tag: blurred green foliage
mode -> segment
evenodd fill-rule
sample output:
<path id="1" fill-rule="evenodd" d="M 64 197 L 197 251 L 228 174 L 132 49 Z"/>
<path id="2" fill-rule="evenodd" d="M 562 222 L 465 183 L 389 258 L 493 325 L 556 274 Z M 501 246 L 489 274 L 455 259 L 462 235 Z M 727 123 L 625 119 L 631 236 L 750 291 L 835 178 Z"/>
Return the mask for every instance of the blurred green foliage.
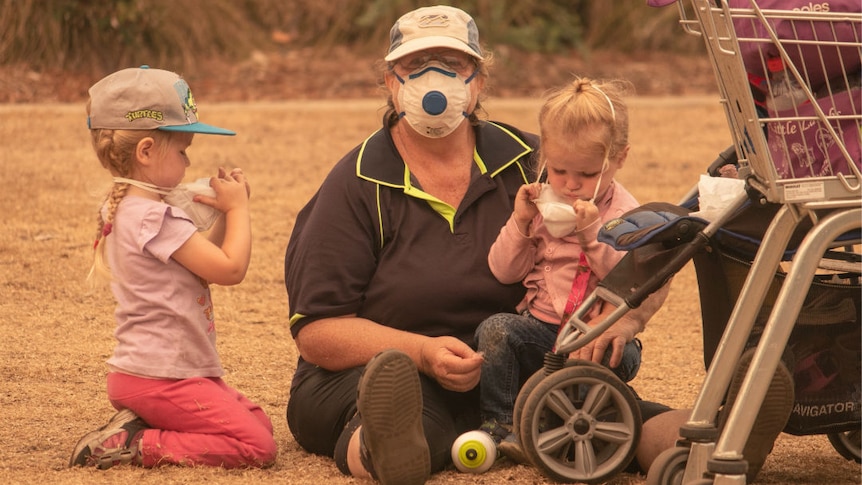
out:
<path id="1" fill-rule="evenodd" d="M 244 59 L 253 51 L 343 45 L 369 53 L 382 55 L 388 44 L 389 29 L 401 14 L 418 7 L 446 2 L 407 0 L 0 0 L 0 64 L 25 62 L 34 67 L 107 71 L 139 63 L 142 59 L 169 69 L 190 70 L 202 58 Z M 483 44 L 492 48 L 503 45 L 526 51 L 546 53 L 586 52 L 598 48 L 630 52 L 642 49 L 693 51 L 695 43 L 688 40 L 677 24 L 676 8 L 653 9 L 646 6 L 646 0 L 463 0 L 450 3 L 470 13 L 477 22 Z"/>

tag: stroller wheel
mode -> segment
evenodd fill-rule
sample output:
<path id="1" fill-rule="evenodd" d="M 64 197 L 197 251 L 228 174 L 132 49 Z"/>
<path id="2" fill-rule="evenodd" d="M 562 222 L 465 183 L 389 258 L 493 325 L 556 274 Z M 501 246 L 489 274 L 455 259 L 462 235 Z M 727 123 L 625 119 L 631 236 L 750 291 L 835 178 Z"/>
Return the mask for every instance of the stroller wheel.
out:
<path id="1" fill-rule="evenodd" d="M 516 437 L 520 440 L 522 435 L 520 429 L 521 417 L 525 401 L 529 395 L 542 380 L 548 376 L 546 373 L 544 368 L 537 370 L 532 376 L 530 376 L 521 388 L 515 402 L 513 412 L 513 431 Z"/>
<path id="2" fill-rule="evenodd" d="M 682 485 L 690 450 L 688 447 L 677 447 L 668 449 L 663 452 L 655 459 L 650 467 L 647 477 L 647 485 Z"/>
<path id="3" fill-rule="evenodd" d="M 622 471 L 634 457 L 642 426 L 640 411 L 632 391 L 606 368 L 581 361 L 570 361 L 564 368 L 544 377 L 526 397 L 520 415 L 520 440 L 525 453 L 533 464 L 548 477 L 559 482 L 602 483 Z"/>
<path id="4" fill-rule="evenodd" d="M 862 440 L 859 429 L 849 431 L 829 434 L 828 433 L 827 437 L 834 448 L 841 456 L 848 460 L 853 460 L 858 463 L 862 463 Z"/>

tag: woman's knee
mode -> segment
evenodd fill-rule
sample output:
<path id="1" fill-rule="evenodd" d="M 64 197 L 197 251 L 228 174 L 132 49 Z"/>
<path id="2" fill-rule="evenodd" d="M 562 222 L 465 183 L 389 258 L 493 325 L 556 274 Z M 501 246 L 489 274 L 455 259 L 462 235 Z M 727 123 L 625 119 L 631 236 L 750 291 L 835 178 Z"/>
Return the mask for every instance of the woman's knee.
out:
<path id="1" fill-rule="evenodd" d="M 297 443 L 308 452 L 326 456 L 333 456 L 335 445 L 346 423 L 356 413 L 356 391 L 361 369 L 350 369 L 336 373 L 319 370 L 314 371 L 301 383 L 292 387 L 286 411 L 287 424 Z"/>
<path id="2" fill-rule="evenodd" d="M 332 456 L 336 439 L 329 435 L 326 430 L 332 427 L 322 422 L 322 419 L 312 419 L 304 414 L 291 398 L 288 403 L 286 414 L 288 427 L 295 440 L 302 448 L 310 453 L 327 456 Z"/>

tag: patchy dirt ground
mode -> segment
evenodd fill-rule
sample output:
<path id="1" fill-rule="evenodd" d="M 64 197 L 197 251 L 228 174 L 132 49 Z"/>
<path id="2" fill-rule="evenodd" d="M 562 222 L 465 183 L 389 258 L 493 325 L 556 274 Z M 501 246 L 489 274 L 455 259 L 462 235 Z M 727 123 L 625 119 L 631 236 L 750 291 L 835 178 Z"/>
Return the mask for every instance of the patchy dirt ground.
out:
<path id="1" fill-rule="evenodd" d="M 246 280 L 238 286 L 214 288 L 220 350 L 230 383 L 261 404 L 272 418 L 281 453 L 272 469 L 239 471 L 171 467 L 149 470 L 122 467 L 103 472 L 66 468 L 69 453 L 80 435 L 102 424 L 112 412 L 105 395 L 105 361 L 113 346 L 112 300 L 109 292 L 89 289 L 83 282 L 90 264 L 97 198 L 107 178 L 91 151 L 82 113 L 87 88 L 101 76 L 60 72 L 35 72 L 22 65 L 0 68 L 0 139 L 4 140 L 0 164 L 4 188 L 0 193 L 4 229 L 0 234 L 0 425 L 0 480 L 4 483 L 222 483 L 356 484 L 363 481 L 341 476 L 330 460 L 310 455 L 299 448 L 287 429 L 284 414 L 297 353 L 287 327 L 287 307 L 281 261 L 297 213 L 338 158 L 378 127 L 383 102 L 374 81 L 373 59 L 357 57 L 345 50 L 335 50 L 322 57 L 305 50 L 258 56 L 230 65 L 213 62 L 188 75 L 205 121 L 237 130 L 237 138 L 196 138 L 187 179 L 211 175 L 219 165 L 242 167 L 252 182 L 253 260 Z M 677 201 L 730 140 L 707 59 L 649 54 L 630 57 L 598 52 L 589 59 L 498 52 L 486 108 L 492 118 L 535 130 L 539 96 L 548 88 L 566 82 L 572 74 L 631 79 L 639 96 L 631 99 L 633 149 L 627 166 L 617 177 L 642 201 Z M 670 298 L 642 336 L 645 345 L 644 364 L 633 386 L 644 396 L 677 407 L 691 407 L 703 379 L 699 301 L 694 273 L 689 265 L 675 278 Z M 824 436 L 781 436 L 760 477 L 760 484 L 859 484 L 860 467 L 839 457 Z M 463 475 L 451 470 L 434 476 L 429 484 L 552 483 L 533 468 L 502 462 L 485 475 Z M 609 482 L 616 485 L 644 484 L 644 476 L 622 475 Z"/>

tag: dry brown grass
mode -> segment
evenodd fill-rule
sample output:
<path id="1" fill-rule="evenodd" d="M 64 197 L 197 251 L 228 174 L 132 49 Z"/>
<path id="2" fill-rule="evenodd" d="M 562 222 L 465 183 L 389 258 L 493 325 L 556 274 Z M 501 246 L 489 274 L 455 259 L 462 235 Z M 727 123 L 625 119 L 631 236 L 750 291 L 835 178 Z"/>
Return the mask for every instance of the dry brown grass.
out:
<path id="1" fill-rule="evenodd" d="M 105 363 L 113 344 L 112 300 L 108 291 L 90 291 L 83 282 L 89 266 L 98 191 L 107 179 L 90 150 L 82 105 L 0 105 L 3 230 L 0 234 L 0 440 L 0 483 L 130 483 L 229 484 L 236 483 L 347 484 L 363 482 L 339 475 L 331 461 L 302 452 L 287 429 L 284 414 L 297 353 L 287 327 L 287 302 L 283 282 L 282 258 L 295 217 L 334 162 L 379 125 L 381 100 L 212 104 L 201 98 L 202 120 L 238 130 L 237 138 L 198 136 L 190 152 L 193 164 L 187 178 L 212 174 L 219 165 L 242 167 L 252 182 L 253 260 L 246 280 L 238 286 L 214 288 L 219 330 L 219 346 L 229 383 L 260 403 L 273 419 L 280 455 L 272 469 L 237 471 L 167 467 L 154 470 L 121 467 L 103 472 L 65 468 L 71 450 L 80 435 L 104 422 L 112 412 L 105 393 Z M 716 97 L 698 98 L 632 98 L 632 155 L 618 178 L 643 202 L 654 200 L 676 201 L 730 139 Z M 644 333 L 644 364 L 634 386 L 645 397 L 680 407 L 691 406 L 703 376 L 697 291 L 692 269 L 687 266 L 675 279 L 669 300 Z M 761 483 L 860 484 L 860 467 L 839 457 L 823 436 L 797 437 L 782 435 L 761 475 Z M 446 472 L 434 476 L 429 484 L 549 483 L 540 473 L 527 467 L 500 464 L 487 474 L 477 476 Z M 494 118 L 534 130 L 538 100 L 490 100 L 485 104 Z M 643 484 L 644 477 L 624 475 L 611 482 L 618 485 Z"/>

